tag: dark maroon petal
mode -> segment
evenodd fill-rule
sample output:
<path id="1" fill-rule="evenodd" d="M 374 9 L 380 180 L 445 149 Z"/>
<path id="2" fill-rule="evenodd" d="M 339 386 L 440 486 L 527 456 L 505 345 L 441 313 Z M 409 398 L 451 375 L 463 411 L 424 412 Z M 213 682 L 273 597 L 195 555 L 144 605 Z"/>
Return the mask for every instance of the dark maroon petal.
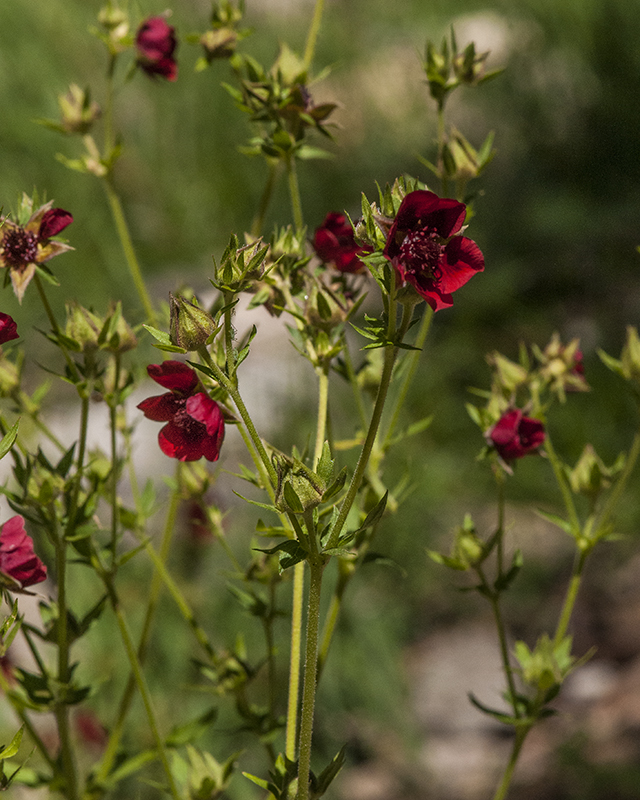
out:
<path id="1" fill-rule="evenodd" d="M 164 17 L 155 16 L 148 19 L 141 25 L 136 36 L 136 45 L 138 52 L 138 65 L 151 76 L 159 75 L 171 81 L 177 80 L 177 61 L 172 57 L 178 43 L 175 36 L 175 29 L 167 23 Z"/>
<path id="2" fill-rule="evenodd" d="M 330 230 L 326 228 L 318 228 L 315 233 L 313 245 L 318 257 L 323 261 L 327 263 L 332 261 L 339 246 L 336 235 Z"/>
<path id="3" fill-rule="evenodd" d="M 545 436 L 543 424 L 538 420 L 524 417 L 521 410 L 514 409 L 504 414 L 489 433 L 489 438 L 500 456 L 506 461 L 520 458 L 534 451 L 543 443 Z"/>
<path id="4" fill-rule="evenodd" d="M 137 407 L 142 411 L 146 418 L 159 422 L 167 422 L 173 419 L 175 415 L 184 410 L 185 403 L 185 399 L 171 393 L 165 394 L 148 398 L 139 403 Z"/>
<path id="5" fill-rule="evenodd" d="M 477 244 L 468 238 L 459 236 L 454 238 L 445 246 L 444 257 L 440 262 L 442 273 L 439 283 L 441 291 L 448 294 L 452 293 L 465 284 L 475 274 L 484 270 L 484 258 Z"/>
<path id="6" fill-rule="evenodd" d="M 431 307 L 435 311 L 450 307 L 454 304 L 451 294 L 444 293 L 439 289 L 437 284 L 429 276 L 424 273 L 406 273 L 406 278 L 402 278 L 414 287 L 416 291 Z M 399 269 L 399 273 L 403 276 L 404 271 Z"/>
<path id="7" fill-rule="evenodd" d="M 203 457 L 203 440 L 207 438 L 206 429 L 203 424 L 192 421 L 191 425 L 185 425 L 181 423 L 170 422 L 162 428 L 158 436 L 159 445 L 163 453 L 168 456 L 183 461 L 191 461 L 198 460 Z"/>
<path id="8" fill-rule="evenodd" d="M 60 208 L 50 209 L 44 213 L 38 231 L 38 241 L 46 240 L 56 235 L 73 222 L 73 218 L 70 213 Z"/>
<path id="9" fill-rule="evenodd" d="M 175 50 L 177 43 L 175 36 L 175 29 L 167 23 L 164 17 L 154 16 L 144 21 L 139 28 L 136 37 L 136 46 L 140 54 L 151 61 L 159 60 L 167 56 L 171 56 Z"/>
<path id="10" fill-rule="evenodd" d="M 544 426 L 540 421 L 531 418 L 523 417 L 518 428 L 518 433 L 523 450 L 527 453 L 538 448 L 544 442 L 545 438 Z"/>
<path id="11" fill-rule="evenodd" d="M 19 338 L 19 334 L 17 332 L 17 324 L 10 315 L 0 312 L 0 345 L 12 340 Z"/>
<path id="12" fill-rule="evenodd" d="M 210 437 L 215 437 L 221 443 L 224 436 L 224 420 L 222 412 L 217 403 L 206 394 L 201 392 L 187 399 L 186 404 L 186 410 L 189 416 L 205 425 L 207 433 Z"/>
<path id="13" fill-rule="evenodd" d="M 198 383 L 198 377 L 195 371 L 187 365 L 182 362 L 172 360 L 168 360 L 158 364 L 152 364 L 147 367 L 147 371 L 150 377 L 162 387 L 181 394 L 186 395 L 192 394 Z"/>
<path id="14" fill-rule="evenodd" d="M 452 199 L 438 197 L 435 193 L 425 190 L 417 190 L 405 196 L 390 230 L 384 254 L 390 257 L 397 255 L 399 247 L 408 231 L 423 229 L 427 228 L 434 231 L 443 238 L 448 238 L 458 232 L 464 223 L 466 212 L 466 206 Z"/>
<path id="15" fill-rule="evenodd" d="M 315 250 L 320 259 L 327 264 L 332 264 L 338 271 L 356 273 L 365 267 L 358 256 L 367 250 L 356 243 L 353 228 L 345 215 L 337 212 L 330 212 L 325 218 L 322 225 L 315 232 L 313 244 Z"/>
<path id="16" fill-rule="evenodd" d="M 19 515 L 13 517 L 4 524 L 0 532 L 0 570 L 22 584 L 25 587 L 38 583 L 46 579 L 47 572 L 46 567 L 34 552 L 32 539 L 26 533 L 24 526 L 24 519 Z"/>

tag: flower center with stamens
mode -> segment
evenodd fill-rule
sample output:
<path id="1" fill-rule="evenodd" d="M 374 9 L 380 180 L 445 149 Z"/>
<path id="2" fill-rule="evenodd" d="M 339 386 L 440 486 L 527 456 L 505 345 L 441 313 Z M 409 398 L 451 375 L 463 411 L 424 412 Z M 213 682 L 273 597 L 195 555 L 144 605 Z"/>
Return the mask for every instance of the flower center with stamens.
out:
<path id="1" fill-rule="evenodd" d="M 3 254 L 3 258 L 6 264 L 12 267 L 22 267 L 36 260 L 37 252 L 37 244 L 38 240 L 36 235 L 19 227 L 7 230 L 2 241 Z"/>
<path id="2" fill-rule="evenodd" d="M 433 230 L 425 229 L 417 231 L 411 231 L 407 234 L 400 247 L 399 261 L 404 265 L 406 270 L 423 277 L 428 277 L 437 282 L 442 274 L 439 264 L 445 249 L 445 245 L 441 243 L 441 237 Z"/>

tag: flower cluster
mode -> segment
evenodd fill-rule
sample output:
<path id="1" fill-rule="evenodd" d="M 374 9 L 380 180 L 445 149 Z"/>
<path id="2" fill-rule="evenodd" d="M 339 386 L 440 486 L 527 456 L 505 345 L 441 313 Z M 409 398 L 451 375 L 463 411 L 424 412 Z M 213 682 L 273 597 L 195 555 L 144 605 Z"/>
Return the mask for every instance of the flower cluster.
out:
<path id="1" fill-rule="evenodd" d="M 212 462 L 218 459 L 224 435 L 224 419 L 220 406 L 201 389 L 197 372 L 181 362 L 168 360 L 160 364 L 149 365 L 147 369 L 149 376 L 157 383 L 170 391 L 162 395 L 150 397 L 137 405 L 148 419 L 167 423 L 161 430 L 158 437 L 160 448 L 165 455 L 183 461 L 195 461 L 203 457 Z"/>
<path id="2" fill-rule="evenodd" d="M 34 552 L 33 541 L 27 534 L 24 527 L 24 520 L 22 516 L 16 515 L 4 523 L 0 531 L 0 572 L 3 576 L 8 577 L 11 581 L 4 581 L 12 591 L 19 591 L 27 587 L 44 581 L 48 575 L 46 567 Z"/>
<path id="3" fill-rule="evenodd" d="M 151 77 L 159 76 L 174 82 L 177 78 L 177 64 L 174 55 L 177 45 L 174 28 L 168 24 L 163 16 L 155 16 L 145 20 L 138 29 L 135 41 L 138 55 L 137 64 Z"/>
<path id="4" fill-rule="evenodd" d="M 329 212 L 325 218 L 321 226 L 316 229 L 313 242 L 313 246 L 318 257 L 326 264 L 330 264 L 339 271 L 345 273 L 354 273 L 362 271 L 364 265 L 360 258 L 369 249 L 360 245 L 355 240 L 353 228 L 345 215 L 338 212 Z"/>
<path id="5" fill-rule="evenodd" d="M 405 196 L 391 225 L 383 253 L 393 265 L 400 281 L 411 285 L 420 296 L 436 311 L 453 305 L 452 293 L 468 282 L 473 275 L 484 270 L 484 257 L 475 242 L 460 235 L 466 217 L 466 205 L 453 199 L 441 198 L 428 190 L 416 190 Z"/>
<path id="6" fill-rule="evenodd" d="M 544 425 L 538 420 L 524 416 L 521 409 L 511 409 L 503 415 L 493 427 L 487 433 L 488 440 L 501 458 L 506 462 L 521 458 L 537 450 L 543 443 L 545 439 Z"/>
<path id="7" fill-rule="evenodd" d="M 42 264 L 55 256 L 72 248 L 64 243 L 51 240 L 73 221 L 72 214 L 60 208 L 52 208 L 51 200 L 37 209 L 30 217 L 25 225 L 20 225 L 6 217 L 1 219 L 0 236 L 0 268 L 8 268 L 16 297 L 21 301 L 27 286 L 35 274 L 36 266 Z"/>

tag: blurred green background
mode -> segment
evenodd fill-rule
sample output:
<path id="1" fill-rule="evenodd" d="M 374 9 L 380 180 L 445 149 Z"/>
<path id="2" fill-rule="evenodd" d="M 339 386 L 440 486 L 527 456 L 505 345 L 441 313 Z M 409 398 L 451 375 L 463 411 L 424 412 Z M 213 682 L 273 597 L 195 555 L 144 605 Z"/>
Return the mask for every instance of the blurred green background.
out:
<path id="1" fill-rule="evenodd" d="M 406 411 L 407 420 L 434 413 L 434 425 L 397 456 L 392 466 L 398 478 L 410 464 L 414 493 L 384 529 L 376 547 L 397 561 L 406 572 L 371 568 L 356 579 L 323 691 L 326 714 L 319 726 L 330 756 L 342 742 L 345 712 L 411 725 L 402 709 L 405 686 L 388 680 L 403 648 L 434 629 L 473 613 L 468 596 L 455 593 L 448 576 L 426 562 L 424 547 L 447 547 L 447 536 L 467 511 L 485 512 L 494 491 L 488 469 L 474 460 L 483 442 L 464 409 L 470 385 L 486 388 L 490 378 L 484 355 L 495 348 L 515 359 L 519 340 L 544 345 L 556 329 L 564 340 L 580 336 L 591 394 L 572 397 L 550 422 L 558 450 L 572 464 L 589 440 L 608 464 L 628 442 L 638 422 L 630 396 L 596 357 L 597 347 L 618 356 L 626 326 L 640 319 L 640 228 L 640 15 L 637 2 L 623 0 L 523 0 L 519 2 L 349 0 L 328 3 L 315 58 L 316 71 L 330 64 L 330 76 L 311 88 L 316 101 L 339 102 L 333 159 L 302 164 L 299 174 L 306 222 L 311 232 L 331 209 L 358 214 L 361 191 L 374 199 L 375 187 L 406 173 L 435 184 L 416 156 L 434 157 L 435 113 L 419 63 L 427 37 L 439 42 L 453 23 L 461 47 L 473 38 L 479 51 L 491 50 L 490 65 L 506 67 L 504 75 L 477 90 L 459 90 L 448 109 L 448 117 L 476 147 L 492 129 L 498 154 L 475 188 L 481 187 L 469 233 L 484 251 L 487 270 L 456 295 L 455 308 L 438 313 Z M 158 298 L 184 282 L 206 291 L 212 271 L 211 255 L 220 256 L 230 233 L 248 230 L 267 174 L 263 162 L 238 154 L 250 130 L 220 82 L 234 80 L 225 62 L 198 74 L 192 70 L 200 50 L 182 41 L 178 50 L 179 78 L 175 84 L 149 80 L 141 73 L 118 92 L 115 121 L 125 147 L 115 174 L 148 284 Z M 108 298 L 122 298 L 133 321 L 141 318 L 99 180 L 67 170 L 54 155 L 77 156 L 77 143 L 34 123 L 35 118 L 58 118 L 56 98 L 72 82 L 89 87 L 100 103 L 106 55 L 88 31 L 101 4 L 87 0 L 12 1 L 0 6 L 0 204 L 10 210 L 21 192 L 38 188 L 74 214 L 74 224 L 66 233 L 76 250 L 51 264 L 63 287 L 50 293 L 57 308 L 69 297 L 103 312 Z M 311 2 L 248 0 L 246 22 L 256 32 L 240 46 L 267 65 L 275 58 L 279 39 L 302 51 L 312 9 Z M 535 566 L 509 611 L 523 635 L 536 635 L 541 592 L 567 573 L 567 558 Z M 546 465 L 534 458 L 519 466 L 509 488 L 511 502 L 552 505 L 556 499 Z M 601 561 L 614 566 L 635 549 L 640 507 L 637 491 L 630 491 L 621 510 L 620 529 L 631 537 L 614 548 L 605 545 Z M 202 0 L 175 0 L 172 21 L 181 37 L 207 28 L 210 5 Z M 1 308 L 15 317 L 21 330 L 47 327 L 32 291 L 21 308 L 7 288 Z M 274 420 L 289 420 L 285 429 L 271 431 L 273 442 L 288 444 L 293 419 L 306 426 L 304 394 Z M 282 184 L 270 211 L 266 229 L 290 220 L 289 200 Z M 198 595 L 211 620 L 234 619 L 230 599 L 211 601 Z M 207 585 L 223 585 L 215 551 L 202 558 Z M 159 663 L 180 665 L 176 648 L 168 641 L 157 643 Z M 140 2 L 140 16 L 163 12 L 165 5 Z M 588 575 L 595 587 L 607 582 L 607 572 Z M 557 797 L 576 797 L 565 786 Z"/>

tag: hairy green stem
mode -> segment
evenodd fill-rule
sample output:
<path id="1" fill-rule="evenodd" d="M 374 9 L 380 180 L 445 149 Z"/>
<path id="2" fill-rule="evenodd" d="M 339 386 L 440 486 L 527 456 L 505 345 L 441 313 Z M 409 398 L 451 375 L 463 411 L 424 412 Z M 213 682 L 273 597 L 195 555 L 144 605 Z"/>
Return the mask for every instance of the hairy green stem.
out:
<path id="1" fill-rule="evenodd" d="M 274 487 L 277 481 L 276 472 L 246 407 L 237 387 L 212 359 L 206 348 L 202 347 L 198 351 L 203 361 L 212 371 L 216 379 L 230 395 L 245 425 L 252 442 L 265 468 L 271 482 Z"/>
<path id="2" fill-rule="evenodd" d="M 122 206 L 120 199 L 113 185 L 111 175 L 104 176 L 103 182 L 114 222 L 128 268 L 139 298 L 143 306 L 147 320 L 150 325 L 156 325 L 156 315 L 144 282 Z"/>
<path id="3" fill-rule="evenodd" d="M 574 500 L 563 466 L 556 453 L 547 431 L 544 444 L 544 449 L 548 457 L 561 492 L 572 530 L 573 537 L 577 539 L 581 531 L 581 526 Z"/>
<path id="4" fill-rule="evenodd" d="M 324 6 L 324 0 L 316 0 L 312 22 L 307 37 L 304 55 L 304 66 L 308 71 L 312 64 L 317 40 L 320 29 Z"/>
<path id="5" fill-rule="evenodd" d="M 293 221 L 296 232 L 300 232 L 304 226 L 304 222 L 301 199 L 297 175 L 295 157 L 290 155 L 287 158 L 285 163 L 287 172 L 288 184 L 292 210 Z"/>
<path id="6" fill-rule="evenodd" d="M 409 361 L 409 366 L 406 370 L 399 390 L 393 402 L 389 424 L 383 437 L 382 451 L 386 451 L 390 444 L 398 422 L 399 417 L 419 364 L 421 352 L 429 332 L 434 313 L 430 306 L 426 305 L 414 346 L 419 349 L 412 351 L 405 356 Z"/>
<path id="7" fill-rule="evenodd" d="M 115 723 L 112 728 L 106 748 L 96 773 L 96 782 L 100 785 L 108 776 L 115 761 L 127 718 L 136 689 L 136 681 L 133 671 L 131 671 L 121 698 Z M 154 574 L 149 594 L 146 611 L 137 651 L 139 663 L 144 664 L 150 638 L 151 628 L 163 581 L 156 569 Z M 161 541 L 159 559 L 166 563 L 175 525 L 175 521 L 179 502 L 179 491 L 175 490 L 172 494 Z"/>
<path id="8" fill-rule="evenodd" d="M 268 159 L 268 168 L 269 170 L 265 186 L 256 215 L 252 221 L 251 230 L 251 235 L 256 238 L 261 235 L 267 211 L 271 202 L 280 171 L 280 160 Z"/>
<path id="9" fill-rule="evenodd" d="M 67 626 L 66 569 L 67 564 L 66 553 L 66 544 L 65 537 L 61 534 L 56 537 L 56 567 L 58 618 L 57 633 L 58 659 L 58 668 L 57 679 L 60 686 L 64 687 L 68 685 L 70 675 L 69 662 L 69 649 L 70 645 Z M 60 743 L 60 760 L 64 777 L 65 799 L 70 800 L 78 799 L 78 783 L 69 725 L 69 707 L 62 698 L 55 706 L 54 710 Z"/>
<path id="10" fill-rule="evenodd" d="M 285 743 L 285 754 L 291 761 L 295 761 L 297 740 L 297 722 L 299 699 L 302 631 L 302 612 L 304 601 L 304 562 L 298 562 L 294 568 L 292 603 L 291 639 L 288 698 Z"/>
<path id="11" fill-rule="evenodd" d="M 348 489 L 330 533 L 327 548 L 336 547 L 338 539 L 355 499 L 366 470 L 376 437 L 391 380 L 392 373 L 398 351 L 397 345 L 388 345 L 385 349 L 384 363 L 380 382 L 366 438 L 357 464 Z M 395 317 L 396 307 L 395 296 L 390 296 L 389 301 L 388 319 L 389 317 L 388 341 L 401 342 L 409 326 L 411 318 L 411 309 L 403 306 L 403 316 L 399 329 L 395 332 Z"/>
<path id="12" fill-rule="evenodd" d="M 500 783 L 492 800 L 505 800 L 508 793 L 515 768 L 523 745 L 531 726 L 518 726 L 516 729 L 514 742 L 510 758 Z"/>
<path id="13" fill-rule="evenodd" d="M 37 288 L 39 295 L 52 329 L 55 334 L 61 333 L 60 329 L 56 320 L 41 282 L 39 275 L 36 273 L 34 277 L 34 282 Z M 59 340 L 58 345 L 64 357 L 70 372 L 74 379 L 79 382 L 81 378 L 76 365 L 67 350 Z"/>
<path id="14" fill-rule="evenodd" d="M 579 548 L 576 552 L 572 574 L 567 590 L 554 637 L 554 646 L 559 645 L 566 635 L 575 604 L 581 583 L 584 566 L 589 550 Z"/>
<path id="15" fill-rule="evenodd" d="M 307 561 L 309 565 L 309 593 L 307 611 L 305 659 L 298 753 L 298 781 L 297 800 L 309 800 L 309 780 L 311 763 L 312 740 L 317 679 L 317 666 L 321 588 L 325 564 L 318 552 L 315 525 L 312 511 L 308 511 L 304 513 L 310 549 L 310 553 Z"/>
<path id="16" fill-rule="evenodd" d="M 594 530 L 596 536 L 605 529 L 613 512 L 614 511 L 632 473 L 640 453 L 640 431 L 635 434 L 630 450 L 626 457 L 623 469 L 618 478 L 607 500 L 598 516 Z"/>
<path id="17" fill-rule="evenodd" d="M 319 394 L 318 401 L 318 405 L 316 435 L 314 459 L 314 469 L 315 469 L 322 455 L 326 433 L 329 395 L 328 391 L 329 383 L 329 364 L 326 360 L 321 367 L 317 368 Z"/>
<path id="18" fill-rule="evenodd" d="M 176 800 L 182 800 L 181 796 L 172 774 L 163 739 L 160 734 L 148 687 L 136 651 L 131 634 L 122 611 L 110 576 L 103 575 L 120 634 L 145 710 L 150 731 L 167 781 L 169 794 Z"/>

